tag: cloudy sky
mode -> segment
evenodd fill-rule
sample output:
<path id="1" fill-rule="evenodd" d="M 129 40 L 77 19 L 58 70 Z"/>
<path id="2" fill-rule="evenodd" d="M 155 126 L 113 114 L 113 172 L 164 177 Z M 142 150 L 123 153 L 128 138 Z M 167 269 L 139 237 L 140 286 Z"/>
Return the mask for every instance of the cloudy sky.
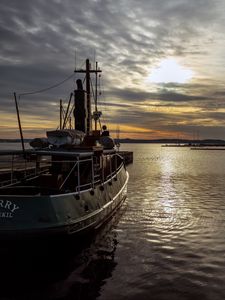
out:
<path id="1" fill-rule="evenodd" d="M 99 103 L 99 108 L 104 114 L 103 122 L 107 123 L 113 132 L 119 125 L 121 137 L 152 139 L 169 137 L 174 138 L 225 138 L 225 0 L 72 0 L 0 0 L 0 36 L 1 40 L 0 53 L 0 137 L 19 137 L 13 93 L 21 94 L 43 89 L 56 84 L 73 74 L 76 54 L 76 66 L 80 67 L 88 56 L 92 61 L 97 60 L 102 70 L 101 85 L 102 94 Z M 40 94 L 20 96 L 19 103 L 23 128 L 25 137 L 44 136 L 46 130 L 54 129 L 58 126 L 59 106 L 59 99 L 68 100 L 76 79 L 75 75 L 64 84 Z"/>

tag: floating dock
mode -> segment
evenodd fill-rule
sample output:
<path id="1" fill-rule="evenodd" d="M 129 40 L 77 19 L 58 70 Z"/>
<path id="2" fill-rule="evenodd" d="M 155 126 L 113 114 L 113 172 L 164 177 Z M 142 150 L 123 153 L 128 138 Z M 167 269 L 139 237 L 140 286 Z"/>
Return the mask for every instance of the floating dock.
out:
<path id="1" fill-rule="evenodd" d="M 191 150 L 214 150 L 212 151 L 218 150 L 216 151 L 221 150 L 225 150 L 225 146 L 224 148 L 214 147 L 191 147 Z"/>
<path id="2" fill-rule="evenodd" d="M 119 155 L 121 155 L 124 159 L 125 165 L 127 165 L 133 163 L 133 152 L 131 151 L 119 151 Z"/>

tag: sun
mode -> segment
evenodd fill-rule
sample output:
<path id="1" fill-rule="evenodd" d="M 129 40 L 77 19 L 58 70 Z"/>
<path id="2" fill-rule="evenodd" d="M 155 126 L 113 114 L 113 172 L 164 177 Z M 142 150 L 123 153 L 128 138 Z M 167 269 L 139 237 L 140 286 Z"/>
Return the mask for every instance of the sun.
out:
<path id="1" fill-rule="evenodd" d="M 166 59 L 162 60 L 158 67 L 154 68 L 150 71 L 150 75 L 148 77 L 148 81 L 155 83 L 187 83 L 193 76 L 193 71 L 182 66 L 174 59 Z"/>

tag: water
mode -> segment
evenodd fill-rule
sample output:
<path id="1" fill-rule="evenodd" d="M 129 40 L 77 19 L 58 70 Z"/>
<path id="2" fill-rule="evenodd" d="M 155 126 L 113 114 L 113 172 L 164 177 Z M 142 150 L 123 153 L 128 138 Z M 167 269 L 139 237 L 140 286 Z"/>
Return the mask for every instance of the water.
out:
<path id="1" fill-rule="evenodd" d="M 22 146 L 21 143 L 0 143 L 0 150 L 22 150 Z M 25 147 L 26 149 L 31 148 L 29 144 L 30 143 L 25 143 Z"/>
<path id="2" fill-rule="evenodd" d="M 225 151 L 193 151 L 186 147 L 164 148 L 159 145 L 143 144 L 123 144 L 122 150 L 134 150 L 134 163 L 128 167 L 130 177 L 127 202 L 118 214 L 79 255 L 75 253 L 76 246 L 55 255 L 51 254 L 41 261 L 29 263 L 18 258 L 9 271 L 9 281 L 3 286 L 0 280 L 0 299 L 97 299 L 101 300 L 172 299 L 176 300 L 189 299 L 225 299 L 225 188 Z"/>
<path id="3" fill-rule="evenodd" d="M 194 151 L 187 148 L 163 148 L 157 145 L 131 145 L 135 155 L 135 163 L 128 168 L 131 176 L 129 184 L 129 208 L 120 223 L 118 238 L 119 242 L 116 253 L 118 265 L 112 277 L 103 288 L 101 299 L 225 299 L 224 285 L 225 281 L 224 269 L 225 265 L 225 187 L 224 183 L 225 167 L 225 151 Z M 126 145 L 127 150 L 130 145 Z"/>

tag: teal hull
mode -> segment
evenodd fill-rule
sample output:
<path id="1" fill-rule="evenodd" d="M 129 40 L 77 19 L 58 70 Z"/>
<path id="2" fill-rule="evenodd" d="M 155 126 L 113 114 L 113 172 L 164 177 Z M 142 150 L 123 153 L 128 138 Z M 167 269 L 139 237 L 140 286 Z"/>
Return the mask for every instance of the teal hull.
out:
<path id="1" fill-rule="evenodd" d="M 53 236 L 83 235 L 89 232 L 97 229 L 110 218 L 121 205 L 125 199 L 127 194 L 127 184 L 129 175 L 123 166 L 121 167 L 117 174 L 101 185 L 96 185 L 94 189 L 88 189 L 83 191 L 71 193 L 48 195 L 0 195 L 0 239 L 16 239 L 24 237 Z"/>

